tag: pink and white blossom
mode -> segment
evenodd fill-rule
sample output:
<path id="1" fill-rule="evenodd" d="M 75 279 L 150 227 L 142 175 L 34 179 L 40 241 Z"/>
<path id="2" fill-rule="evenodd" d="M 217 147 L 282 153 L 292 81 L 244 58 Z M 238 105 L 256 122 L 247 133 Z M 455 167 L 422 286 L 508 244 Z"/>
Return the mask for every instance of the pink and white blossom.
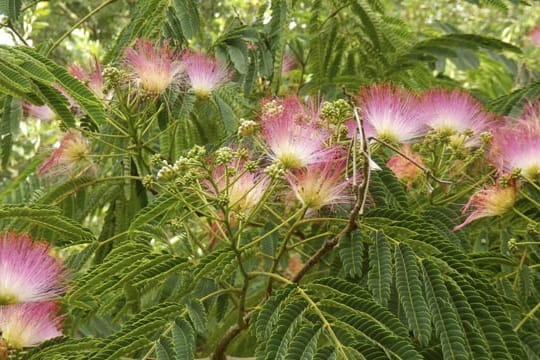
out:
<path id="1" fill-rule="evenodd" d="M 35 105 L 25 102 L 21 104 L 23 109 L 29 117 L 39 120 L 48 121 L 53 120 L 56 116 L 53 110 L 47 105 Z"/>
<path id="2" fill-rule="evenodd" d="M 269 180 L 267 176 L 262 174 L 249 172 L 245 167 L 243 161 L 238 161 L 231 175 L 227 170 L 227 165 L 220 165 L 215 168 L 212 174 L 213 180 L 217 187 L 217 189 L 213 189 L 211 185 L 207 183 L 208 189 L 217 196 L 216 190 L 220 194 L 226 194 L 228 199 L 229 207 L 235 211 L 247 214 L 251 212 L 260 202 L 269 184 Z"/>
<path id="3" fill-rule="evenodd" d="M 286 52 L 283 56 L 281 70 L 283 74 L 285 74 L 297 68 L 297 64 L 295 59 L 291 54 L 287 53 Z"/>
<path id="4" fill-rule="evenodd" d="M 217 87 L 227 82 L 230 78 L 230 74 L 226 66 L 220 63 L 215 59 L 201 52 L 196 52 L 188 51 L 183 54 L 182 58 L 183 64 L 193 92 L 200 97 L 206 97 Z"/>
<path id="5" fill-rule="evenodd" d="M 464 145 L 468 147 L 481 145 L 479 138 L 480 134 L 487 131 L 491 123 L 493 116 L 483 110 L 481 103 L 473 98 L 468 93 L 458 90 L 432 89 L 423 94 L 420 106 L 420 111 L 424 112 L 427 117 L 427 125 L 434 130 L 438 132 L 446 133 L 451 136 L 465 136 Z"/>
<path id="6" fill-rule="evenodd" d="M 151 95 L 158 95 L 162 93 L 180 78 L 184 69 L 178 55 L 173 52 L 165 42 L 162 46 L 154 46 L 150 41 L 146 40 L 138 39 L 134 47 L 126 50 L 124 58 L 126 63 L 131 69 L 135 75 L 137 84 Z"/>
<path id="7" fill-rule="evenodd" d="M 312 210 L 317 210 L 325 206 L 333 205 L 341 203 L 349 203 L 352 199 L 352 195 L 345 190 L 350 186 L 350 182 L 344 179 L 346 170 L 346 159 L 337 159 L 339 160 L 329 161 L 323 163 L 313 164 L 301 169 L 295 169 L 285 175 L 296 198 L 301 202 L 303 206 Z"/>
<path id="8" fill-rule="evenodd" d="M 51 255 L 51 248 L 47 243 L 34 241 L 29 236 L 21 234 L 6 233 L 0 236 L 0 305 L 49 300 L 54 298 L 64 291 L 63 281 L 65 274 L 60 261 Z"/>
<path id="9" fill-rule="evenodd" d="M 61 327 L 62 320 L 58 315 L 59 307 L 56 302 L 33 302 L 29 303 L 24 303 L 0 306 L 0 339 L 6 343 L 8 348 L 19 349 L 35 346 L 47 340 L 57 337 L 62 336 Z"/>
<path id="10" fill-rule="evenodd" d="M 516 198 L 516 191 L 515 182 L 511 181 L 507 186 L 504 186 L 499 183 L 485 188 L 474 193 L 461 211 L 465 213 L 469 211 L 469 209 L 474 208 L 469 214 L 463 223 L 453 228 L 453 231 L 458 231 L 475 220 L 486 217 L 501 215 L 511 210 L 514 205 Z"/>
<path id="11" fill-rule="evenodd" d="M 335 155 L 335 150 L 326 146 L 326 142 L 329 138 L 331 134 L 328 130 L 317 125 L 317 120 L 312 117 L 313 113 L 310 109 L 306 109 L 296 97 L 289 97 L 279 101 L 275 100 L 267 103 L 263 106 L 262 123 L 262 137 L 268 147 L 271 157 L 275 160 L 279 161 L 285 169 L 300 168 L 314 163 L 323 162 Z"/>
<path id="12" fill-rule="evenodd" d="M 71 75 L 87 84 L 89 88 L 93 91 L 95 95 L 102 99 L 107 97 L 104 92 L 105 87 L 103 78 L 101 65 L 96 58 L 94 68 L 90 71 L 85 70 L 77 65 L 69 65 L 68 69 Z"/>
<path id="13" fill-rule="evenodd" d="M 531 43 L 535 46 L 540 47 L 540 25 L 534 27 L 529 34 L 529 36 Z"/>
<path id="14" fill-rule="evenodd" d="M 393 171 L 397 178 L 407 183 L 407 188 L 410 189 L 413 182 L 423 174 L 423 170 L 409 159 L 411 159 L 419 165 L 423 166 L 423 161 L 419 154 L 412 151 L 409 145 L 405 145 L 401 147 L 401 152 L 409 158 L 406 158 L 398 154 L 391 157 L 388 161 L 386 165 Z"/>
<path id="15" fill-rule="evenodd" d="M 540 102 L 527 106 L 522 117 L 517 122 L 498 127 L 493 130 L 493 137 L 490 151 L 488 156 L 493 165 L 499 170 L 499 173 L 510 173 L 519 169 L 521 174 L 528 178 L 533 179 L 540 174 Z"/>
<path id="16" fill-rule="evenodd" d="M 88 173 L 92 173 L 95 169 L 94 165 L 89 157 L 90 153 L 90 144 L 80 133 L 74 130 L 69 130 L 62 138 L 58 147 L 52 154 L 40 167 L 37 172 L 38 176 L 46 174 L 53 176 L 79 176 Z"/>
<path id="17" fill-rule="evenodd" d="M 388 84 L 381 84 L 379 85 L 374 85 L 362 89 L 358 99 L 358 103 L 361 110 L 361 115 L 364 120 L 368 137 L 373 130 L 375 137 L 385 140 L 402 143 L 410 142 L 426 133 L 426 121 L 425 114 L 419 110 L 419 101 L 417 97 L 403 89 L 394 87 Z"/>

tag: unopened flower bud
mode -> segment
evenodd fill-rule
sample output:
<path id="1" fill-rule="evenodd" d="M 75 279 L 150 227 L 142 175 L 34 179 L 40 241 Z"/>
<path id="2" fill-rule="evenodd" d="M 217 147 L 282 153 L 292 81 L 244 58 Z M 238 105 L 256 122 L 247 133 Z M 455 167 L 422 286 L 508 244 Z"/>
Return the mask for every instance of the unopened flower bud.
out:
<path id="1" fill-rule="evenodd" d="M 248 136 L 252 135 L 256 132 L 258 128 L 258 124 L 254 121 L 253 120 L 249 120 L 241 119 L 240 124 L 238 130 L 238 135 L 241 136 Z"/>
<path id="2" fill-rule="evenodd" d="M 113 88 L 120 86 L 123 83 L 126 76 L 125 72 L 121 70 L 111 66 L 108 66 L 103 69 L 103 78 L 105 82 L 106 87 L 110 89 Z"/>
<path id="3" fill-rule="evenodd" d="M 518 247 L 517 242 L 515 238 L 512 238 L 508 240 L 507 244 L 508 248 L 510 251 L 514 251 L 517 250 Z"/>
<path id="4" fill-rule="evenodd" d="M 147 175 L 143 177 L 142 182 L 143 186 L 147 189 L 151 188 L 154 182 L 154 180 L 153 176 L 149 175 Z"/>
<path id="5" fill-rule="evenodd" d="M 264 172 L 272 178 L 281 178 L 283 177 L 285 173 L 285 169 L 282 163 L 278 160 L 277 160 L 264 169 Z"/>
<path id="6" fill-rule="evenodd" d="M 284 109 L 283 105 L 279 104 L 279 102 L 275 100 L 272 100 L 267 103 L 263 106 L 262 113 L 263 111 L 263 116 L 276 116 L 282 113 Z"/>
<path id="7" fill-rule="evenodd" d="M 227 163 L 233 159 L 233 151 L 228 147 L 222 147 L 218 149 L 217 149 L 215 153 L 216 157 L 216 163 L 219 164 L 223 164 Z"/>
<path id="8" fill-rule="evenodd" d="M 187 157 L 193 159 L 202 160 L 206 154 L 206 149 L 204 146 L 196 145 L 188 152 Z"/>

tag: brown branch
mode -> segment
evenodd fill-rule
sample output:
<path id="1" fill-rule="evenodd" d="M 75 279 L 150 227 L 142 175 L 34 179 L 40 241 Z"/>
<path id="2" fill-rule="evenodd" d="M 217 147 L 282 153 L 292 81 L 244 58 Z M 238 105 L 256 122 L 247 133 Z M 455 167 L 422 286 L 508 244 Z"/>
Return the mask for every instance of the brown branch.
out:
<path id="1" fill-rule="evenodd" d="M 356 199 L 353 208 L 350 213 L 347 225 L 336 235 L 330 239 L 325 241 L 321 247 L 317 251 L 306 263 L 294 277 L 292 281 L 296 283 L 300 281 L 306 273 L 339 243 L 340 239 L 353 231 L 357 228 L 356 220 L 358 216 L 363 214 L 364 209 L 367 197 L 370 179 L 370 152 L 363 124 L 363 119 L 359 116 L 358 111 L 353 102 L 349 100 L 354 112 L 354 116 L 360 132 L 360 150 L 364 160 L 362 171 L 362 182 L 356 188 Z M 353 146 L 353 154 L 357 147 Z M 355 138 L 353 138 L 353 143 L 355 142 Z"/>
<path id="2" fill-rule="evenodd" d="M 227 356 L 224 354 L 227 348 L 237 335 L 241 333 L 245 329 L 248 327 L 250 319 L 254 311 L 248 313 L 244 316 L 243 321 L 241 324 L 238 323 L 229 328 L 229 329 L 225 334 L 216 348 L 213 354 L 211 355 L 210 360 L 227 360 Z"/>

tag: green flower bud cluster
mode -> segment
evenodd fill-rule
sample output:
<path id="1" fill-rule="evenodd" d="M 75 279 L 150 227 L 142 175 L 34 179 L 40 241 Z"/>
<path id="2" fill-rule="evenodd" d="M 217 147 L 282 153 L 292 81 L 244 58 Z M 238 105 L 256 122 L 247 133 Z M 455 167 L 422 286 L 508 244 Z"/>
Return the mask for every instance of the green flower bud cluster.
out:
<path id="1" fill-rule="evenodd" d="M 264 169 L 264 173 L 265 173 L 274 179 L 281 178 L 284 176 L 285 172 L 285 168 L 283 164 L 278 160 L 277 160 Z"/>
<path id="2" fill-rule="evenodd" d="M 272 100 L 264 105 L 262 110 L 263 112 L 266 116 L 274 116 L 278 115 L 282 113 L 284 109 L 283 105 L 279 104 L 279 102 L 275 100 Z"/>
<path id="3" fill-rule="evenodd" d="M 531 234 L 532 235 L 536 235 L 540 233 L 540 223 L 530 223 L 532 222 L 528 223 L 526 229 L 527 233 Z"/>
<path id="4" fill-rule="evenodd" d="M 259 164 L 258 161 L 255 161 L 251 160 L 246 162 L 245 167 L 248 172 L 252 173 L 256 172 L 259 168 Z"/>
<path id="5" fill-rule="evenodd" d="M 196 145 L 187 153 L 187 158 L 203 161 L 207 153 L 206 149 L 204 146 Z"/>
<path id="6" fill-rule="evenodd" d="M 255 121 L 251 120 L 249 120 L 241 119 L 237 134 L 239 135 L 237 136 L 250 136 L 254 134 L 258 129 L 258 125 Z"/>
<path id="7" fill-rule="evenodd" d="M 103 77 L 105 84 L 106 90 L 114 89 L 124 83 L 127 75 L 124 71 L 117 68 L 110 66 L 106 66 L 103 71 Z"/>
<path id="8" fill-rule="evenodd" d="M 228 147 L 221 147 L 215 151 L 215 162 L 218 164 L 225 164 L 231 161 L 235 155 L 232 149 Z"/>
<path id="9" fill-rule="evenodd" d="M 518 249 L 517 240 L 514 238 L 512 238 L 507 241 L 508 250 L 513 251 L 517 250 Z"/>
<path id="10" fill-rule="evenodd" d="M 198 175 L 196 170 L 200 164 L 200 162 L 190 158 L 186 157 L 180 157 L 173 165 L 169 164 L 164 160 L 162 160 L 162 166 L 155 177 L 159 180 L 168 181 L 180 181 L 181 185 L 189 183 L 198 178 Z"/>
<path id="11" fill-rule="evenodd" d="M 332 124 L 339 125 L 351 118 L 352 118 L 353 114 L 351 106 L 343 99 L 339 99 L 332 102 L 324 102 L 322 108 L 321 115 L 322 119 Z"/>
<path id="12" fill-rule="evenodd" d="M 153 186 L 154 182 L 154 177 L 151 175 L 147 175 L 143 177 L 142 182 L 143 186 L 147 189 L 149 189 Z"/>

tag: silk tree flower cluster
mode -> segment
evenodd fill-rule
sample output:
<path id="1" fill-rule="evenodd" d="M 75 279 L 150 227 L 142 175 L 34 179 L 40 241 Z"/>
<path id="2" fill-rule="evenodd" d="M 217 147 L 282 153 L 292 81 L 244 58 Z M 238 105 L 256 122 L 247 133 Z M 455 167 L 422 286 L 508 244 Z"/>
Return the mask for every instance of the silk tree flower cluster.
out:
<path id="1" fill-rule="evenodd" d="M 155 162 L 157 172 L 154 180 L 146 182 L 150 185 L 155 180 L 168 187 L 170 192 L 189 187 L 204 199 L 204 204 L 198 212 L 208 220 L 208 232 L 212 247 L 216 240 L 226 238 L 235 226 L 243 226 L 262 214 L 266 203 L 281 204 L 285 210 L 297 208 L 307 214 L 313 214 L 324 208 L 330 208 L 339 204 L 352 204 L 351 180 L 348 176 L 347 148 L 337 140 L 342 136 L 334 121 L 337 116 L 343 119 L 344 112 L 334 113 L 331 122 L 327 111 L 313 102 L 305 103 L 296 96 L 289 97 L 264 100 L 258 121 L 245 120 L 239 131 L 239 141 L 237 145 L 218 148 L 209 156 L 197 146 L 185 156 L 178 159 L 172 164 L 162 160 Z"/>
<path id="2" fill-rule="evenodd" d="M 70 74 L 81 81 L 86 84 L 91 91 L 100 99 L 109 99 L 111 94 L 107 92 L 103 75 L 103 71 L 101 65 L 97 59 L 95 59 L 93 67 L 89 70 L 88 70 L 76 65 L 70 65 L 68 68 Z"/>
<path id="3" fill-rule="evenodd" d="M 332 144 L 332 137 L 336 135 L 331 123 L 323 121 L 322 110 L 312 102 L 305 105 L 296 97 L 291 96 L 281 99 L 272 100 L 264 102 L 261 117 L 261 139 L 272 164 L 268 169 L 270 173 L 276 169 L 281 170 L 285 177 L 292 192 L 304 208 L 315 211 L 327 206 L 343 203 L 350 203 L 352 198 L 347 190 L 351 182 L 346 179 L 347 166 L 346 153 L 341 145 Z"/>
<path id="4" fill-rule="evenodd" d="M 493 185 L 489 185 L 473 194 L 462 210 L 469 215 L 465 221 L 453 230 L 459 230 L 476 219 L 504 214 L 514 206 L 520 183 L 513 180 L 519 175 L 527 181 L 537 181 L 540 173 L 540 101 L 528 105 L 519 119 L 499 118 L 483 110 L 481 104 L 467 93 L 459 90 L 432 89 L 418 94 L 385 84 L 372 86 L 362 89 L 357 99 L 365 125 L 367 136 L 401 148 L 400 153 L 390 158 L 387 165 L 398 177 L 407 182 L 409 190 L 414 181 L 429 169 L 433 173 L 451 174 L 460 172 L 454 168 L 461 163 L 468 164 L 475 160 L 490 164 L 495 169 L 498 176 Z M 357 131 L 355 122 L 350 122 L 349 126 L 353 134 Z"/>
<path id="5" fill-rule="evenodd" d="M 159 95 L 172 86 L 189 87 L 193 93 L 199 97 L 207 97 L 217 87 L 227 82 L 230 78 L 230 74 L 226 66 L 220 63 L 215 59 L 201 52 L 188 50 L 182 52 L 171 49 L 167 43 L 157 46 L 146 40 L 138 39 L 133 48 L 127 48 L 124 57 L 124 61 L 130 71 L 136 86 L 140 88 L 151 96 Z"/>
<path id="6" fill-rule="evenodd" d="M 77 177 L 91 174 L 95 172 L 95 166 L 90 157 L 90 143 L 78 131 L 71 129 L 62 137 L 57 148 L 52 153 L 48 159 L 44 161 L 37 171 L 37 175 L 47 177 L 53 179 L 63 179 Z"/>
<path id="7" fill-rule="evenodd" d="M 11 233 L 7 232 L 0 236 L 0 345 L 9 349 L 20 349 L 37 345 L 46 340 L 62 335 L 61 328 L 62 319 L 59 315 L 59 306 L 57 299 L 66 290 L 64 285 L 66 274 L 59 260 L 51 255 L 51 247 L 43 241 L 34 241 L 28 235 Z"/>

